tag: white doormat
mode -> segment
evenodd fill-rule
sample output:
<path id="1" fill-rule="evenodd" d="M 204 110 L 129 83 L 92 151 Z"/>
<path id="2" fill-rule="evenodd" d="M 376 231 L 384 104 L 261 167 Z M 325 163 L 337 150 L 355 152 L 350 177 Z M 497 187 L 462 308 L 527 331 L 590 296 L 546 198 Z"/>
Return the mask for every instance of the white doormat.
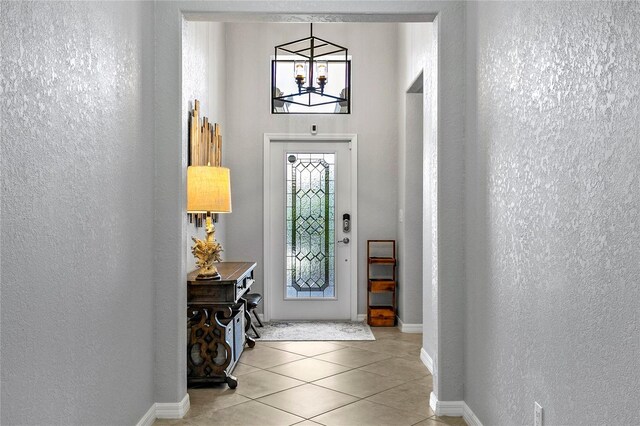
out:
<path id="1" fill-rule="evenodd" d="M 261 336 L 259 340 L 264 341 L 331 341 L 376 340 L 369 326 L 363 322 L 343 322 L 321 321 L 276 321 L 265 323 L 263 328 L 256 327 Z"/>

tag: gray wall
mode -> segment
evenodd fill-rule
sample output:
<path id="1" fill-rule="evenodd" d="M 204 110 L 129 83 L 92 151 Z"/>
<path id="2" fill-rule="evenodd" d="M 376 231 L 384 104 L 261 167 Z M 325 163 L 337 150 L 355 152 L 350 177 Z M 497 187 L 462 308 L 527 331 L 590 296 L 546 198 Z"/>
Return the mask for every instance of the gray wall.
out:
<path id="1" fill-rule="evenodd" d="M 405 103 L 399 125 L 402 133 L 398 141 L 399 155 L 399 176 L 398 209 L 403 211 L 398 220 L 398 255 L 400 260 L 398 269 L 399 277 L 398 318 L 405 324 L 422 324 L 422 293 L 423 281 L 422 276 L 423 256 L 422 252 L 423 190 L 423 97 L 422 93 L 407 93 L 406 90 L 400 93 L 400 104 Z"/>
<path id="2" fill-rule="evenodd" d="M 485 425 L 532 424 L 534 400 L 543 405 L 546 425 L 589 424 L 640 425 L 640 340 L 639 335 L 640 309 L 640 214 L 640 3 L 513 3 L 482 3 L 469 11 L 469 28 L 476 27 L 470 48 L 474 50 L 469 69 L 474 72 L 478 90 L 467 98 L 478 107 L 469 125 L 477 128 L 475 143 L 468 144 L 467 179 L 467 296 L 465 362 L 465 400 Z"/>
<path id="3" fill-rule="evenodd" d="M 394 57 L 397 40 L 397 25 L 382 23 L 314 24 L 314 34 L 348 47 L 353 58 L 352 91 L 352 113 L 348 115 L 271 115 L 270 110 L 270 66 L 269 59 L 275 45 L 308 36 L 309 24 L 227 23 L 227 91 L 234 96 L 227 96 L 228 120 L 225 154 L 231 169 L 234 196 L 234 212 L 227 217 L 226 259 L 257 261 L 255 290 L 263 292 L 263 228 L 263 133 L 301 133 L 308 134 L 312 123 L 318 124 L 318 133 L 358 133 L 358 220 L 359 251 L 358 313 L 366 314 L 366 239 L 396 239 L 397 166 L 397 97 L 394 84 L 397 78 L 397 68 L 394 61 L 384 59 Z"/>
<path id="4" fill-rule="evenodd" d="M 437 46 L 437 63 L 426 67 L 425 76 L 431 88 L 425 82 L 424 95 L 427 108 L 426 117 L 437 117 L 436 123 L 425 119 L 425 162 L 429 161 L 428 174 L 429 191 L 424 192 L 425 197 L 429 194 L 430 217 L 423 224 L 431 233 L 431 251 L 427 250 L 431 268 L 431 296 L 433 317 L 435 321 L 434 393 L 440 401 L 461 401 L 464 395 L 464 330 L 465 285 L 464 256 L 464 234 L 462 225 L 464 218 L 464 157 L 466 138 L 464 126 L 465 120 L 465 21 L 467 2 L 447 2 L 440 5 L 440 12 L 434 22 L 433 46 Z"/>
<path id="5" fill-rule="evenodd" d="M 0 37 L 2 48 L 0 95 L 1 129 L 2 211 L 1 236 L 2 327 L 1 424 L 135 424 L 153 403 L 153 336 L 152 229 L 153 207 L 153 4 L 148 2 L 114 3 L 67 3 L 1 2 Z"/>
<path id="6" fill-rule="evenodd" d="M 419 94 L 415 91 L 423 92 L 425 69 L 433 59 L 428 60 L 432 45 L 431 41 L 432 23 L 399 23 L 397 58 L 398 74 L 398 133 L 399 167 L 398 208 L 403 210 L 403 222 L 398 216 L 399 280 L 399 319 L 408 324 L 423 324 L 423 305 L 431 308 L 431 271 L 429 253 L 423 253 L 423 216 L 429 209 L 423 210 L 423 201 L 430 196 L 423 197 L 423 177 L 428 177 L 428 165 L 423 167 L 425 154 L 424 121 L 430 117 L 425 117 L 424 100 L 424 93 Z M 431 315 L 427 315 L 427 327 L 435 325 Z M 434 333 L 424 332 L 425 338 L 435 339 Z M 429 354 L 432 358 L 434 345 L 427 344 Z M 428 272 L 423 279 L 423 268 Z M 429 237 L 425 243 L 432 244 Z M 419 81 L 415 87 L 410 87 Z M 423 286 L 426 291 L 423 295 Z"/>

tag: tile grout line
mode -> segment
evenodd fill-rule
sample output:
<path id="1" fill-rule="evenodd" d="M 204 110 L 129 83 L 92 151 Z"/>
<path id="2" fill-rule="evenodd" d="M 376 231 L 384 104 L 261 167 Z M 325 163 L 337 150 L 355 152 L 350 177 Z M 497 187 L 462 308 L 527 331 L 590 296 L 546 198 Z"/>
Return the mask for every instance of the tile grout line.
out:
<path id="1" fill-rule="evenodd" d="M 338 373 L 331 374 L 324 377 L 321 377 L 312 381 L 308 381 L 295 377 L 291 376 L 287 376 L 286 374 L 276 372 L 269 370 L 264 370 L 276 374 L 278 374 L 285 377 L 294 379 L 302 381 L 304 381 L 307 383 L 312 384 L 317 381 L 323 380 L 327 378 L 352 371 L 358 368 L 353 368 L 347 367 L 347 368 L 349 369 Z M 335 364 L 342 367 L 346 367 L 338 364 Z M 282 364 L 285 365 L 287 364 Z"/>
<path id="2" fill-rule="evenodd" d="M 294 389 L 303 386 L 308 383 L 304 382 L 301 384 L 295 385 L 291 387 L 283 389 L 273 392 L 262 395 L 258 397 L 250 397 L 246 395 L 239 393 L 240 395 L 250 399 L 250 400 L 254 400 L 257 401 L 258 399 L 273 395 L 282 392 L 292 389 Z M 267 370 L 263 370 L 261 371 L 265 371 Z M 282 376 L 285 377 L 287 376 Z M 267 405 L 269 404 L 264 404 Z"/>
<path id="3" fill-rule="evenodd" d="M 381 347 L 376 350 L 349 345 L 348 341 L 322 341 L 334 345 L 333 349 L 323 352 L 314 353 L 310 355 L 297 352 L 293 349 L 270 346 L 269 343 L 298 343 L 295 341 L 280 341 L 276 342 L 264 342 L 263 348 L 270 349 L 294 355 L 300 358 L 263 368 L 245 362 L 241 363 L 255 370 L 250 373 L 243 374 L 240 378 L 249 374 L 261 372 L 268 372 L 300 383 L 290 387 L 256 397 L 249 397 L 241 393 L 237 393 L 248 400 L 231 406 L 235 406 L 254 401 L 262 405 L 303 419 L 295 424 L 311 421 L 318 423 L 315 419 L 326 414 L 345 408 L 363 401 L 402 413 L 406 413 L 421 418 L 415 425 L 424 421 L 430 419 L 444 426 L 449 425 L 434 415 L 425 417 L 414 410 L 402 410 L 387 404 L 369 400 L 370 398 L 413 382 L 418 386 L 423 385 L 416 383 L 430 378 L 430 374 L 419 378 L 399 379 L 392 375 L 383 375 L 375 371 L 369 371 L 364 369 L 374 364 L 382 362 L 391 362 L 395 360 L 403 360 L 410 361 L 419 359 L 419 356 L 409 352 L 395 353 L 391 356 Z M 307 385 L 307 384 L 355 399 L 343 405 L 318 413 L 311 417 L 304 416 L 269 404 L 259 400 L 271 396 Z M 378 377 L 382 380 L 398 379 L 402 382 L 388 388 L 377 391 L 369 395 L 362 397 L 339 390 L 330 388 L 317 383 L 317 382 L 354 371 L 370 374 Z M 311 380 L 304 379 L 271 370 L 308 359 L 313 359 L 346 369 L 346 370 L 329 374 L 329 375 Z M 342 364 L 338 362 L 322 359 L 317 357 L 341 351 L 349 348 L 376 356 L 389 356 L 386 358 L 380 359 L 355 366 Z M 378 342 L 384 346 L 388 345 L 387 340 L 392 341 L 394 337 L 385 333 L 382 338 L 374 333 L 376 340 L 371 342 Z M 419 342 L 402 340 L 408 345 L 419 346 Z M 401 371 L 407 369 L 401 366 L 397 366 Z M 360 342 L 370 342 L 368 341 L 356 341 Z M 261 359 L 258 354 L 257 359 Z"/>
<path id="4" fill-rule="evenodd" d="M 329 375 L 325 377 L 319 378 L 313 381 L 308 381 L 298 378 L 269 370 L 269 369 L 283 366 L 300 360 L 291 361 L 266 368 L 262 368 L 253 366 L 255 368 L 285 377 L 306 382 L 304 383 L 312 384 L 347 395 L 358 398 L 365 399 L 386 391 L 403 385 L 409 382 L 424 379 L 422 378 L 407 380 L 402 383 L 380 391 L 363 398 L 323 386 L 314 382 L 357 370 L 376 375 L 383 378 L 387 378 L 390 376 L 386 376 L 376 373 L 361 369 L 374 363 L 401 357 L 395 357 L 394 356 L 381 360 L 379 360 L 356 367 L 347 366 L 345 365 L 330 361 L 320 360 L 326 362 L 348 368 L 348 370 L 342 372 Z M 321 354 L 312 356 L 308 356 L 297 354 L 305 357 L 305 359 L 315 359 L 316 356 L 323 355 Z M 328 352 L 326 353 L 336 352 L 343 349 L 336 349 L 338 350 Z M 268 395 L 288 390 L 286 389 L 279 391 Z M 301 386 L 303 385 L 298 385 L 288 389 L 290 389 Z M 429 373 L 424 378 L 431 376 Z M 280 350 L 281 349 L 273 348 L 272 349 Z"/>
<path id="5" fill-rule="evenodd" d="M 320 385 L 316 385 L 311 382 L 305 382 L 305 383 L 286 389 L 256 398 L 250 398 L 250 400 L 258 402 L 262 404 L 288 413 L 305 419 L 306 420 L 311 420 L 311 419 L 327 413 L 347 406 L 365 399 L 360 397 L 343 392 L 332 389 L 327 388 Z M 313 385 L 348 396 L 353 398 L 357 398 L 357 400 L 347 403 L 343 405 L 323 412 L 311 417 L 305 417 L 299 414 L 296 414 L 278 407 L 276 407 L 266 403 L 267 402 L 258 401 L 258 399 L 263 398 L 267 396 L 274 395 L 278 393 L 283 392 L 300 387 L 305 385 L 309 384 Z"/>
<path id="6" fill-rule="evenodd" d="M 307 418 L 298 414 L 293 413 L 289 411 L 285 410 L 281 408 L 272 406 L 264 402 L 254 399 L 253 401 L 274 409 L 290 414 L 303 419 L 301 422 L 294 423 L 297 424 L 303 422 L 306 420 L 308 420 Z"/>
<path id="7" fill-rule="evenodd" d="M 398 357 L 392 357 L 366 364 L 359 367 L 351 367 L 329 361 L 319 360 L 326 362 L 348 368 L 348 370 L 311 381 L 305 381 L 298 378 L 275 372 L 268 369 L 257 367 L 260 371 L 265 371 L 285 377 L 305 382 L 299 385 L 261 396 L 257 398 L 249 398 L 252 400 L 275 409 L 309 420 L 328 413 L 365 400 L 371 397 L 403 385 L 407 383 L 422 379 L 414 379 L 405 381 L 399 384 L 364 397 L 354 395 L 338 390 L 329 388 L 316 383 L 315 382 L 344 373 L 351 372 L 356 370 L 374 374 L 382 378 L 388 378 L 385 376 L 359 369 L 365 367 L 374 363 Z M 316 386 L 351 397 L 356 398 L 356 400 L 332 409 L 323 412 L 311 417 L 305 417 L 295 413 L 267 404 L 266 402 L 258 401 L 258 399 L 300 387 L 306 384 L 310 384 Z M 294 353 L 305 357 L 303 359 L 313 359 L 321 354 L 311 356 Z M 274 368 L 301 360 L 296 360 L 273 366 L 268 368 Z M 290 352 L 283 349 L 269 347 L 272 349 L 280 350 L 284 352 Z M 380 404 L 386 407 L 400 411 L 393 407 L 384 404 Z M 333 350 L 325 353 L 337 352 L 345 348 Z M 423 421 L 432 417 L 424 417 L 418 423 Z M 411 414 L 422 417 L 422 415 L 415 413 Z M 379 404 L 372 401 L 366 401 L 375 404 Z M 376 353 L 377 352 L 369 351 L 368 352 Z M 367 351 L 365 348 L 361 350 Z"/>

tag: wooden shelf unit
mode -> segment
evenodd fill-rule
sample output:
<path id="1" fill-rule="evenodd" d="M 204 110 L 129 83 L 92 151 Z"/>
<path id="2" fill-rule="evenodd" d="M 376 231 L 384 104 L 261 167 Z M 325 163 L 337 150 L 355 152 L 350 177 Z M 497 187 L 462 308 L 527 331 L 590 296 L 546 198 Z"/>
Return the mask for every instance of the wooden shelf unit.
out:
<path id="1" fill-rule="evenodd" d="M 367 290 L 367 323 L 371 326 L 391 327 L 395 326 L 396 312 L 396 290 L 397 286 L 396 273 L 397 260 L 396 257 L 396 244 L 395 240 L 367 240 L 367 277 L 368 283 Z M 383 304 L 372 304 L 372 294 L 387 294 L 386 299 L 392 299 Z M 376 265 L 380 268 L 376 268 L 377 272 L 384 271 L 381 276 L 373 276 L 372 265 Z M 385 254 L 380 256 L 380 252 Z"/>

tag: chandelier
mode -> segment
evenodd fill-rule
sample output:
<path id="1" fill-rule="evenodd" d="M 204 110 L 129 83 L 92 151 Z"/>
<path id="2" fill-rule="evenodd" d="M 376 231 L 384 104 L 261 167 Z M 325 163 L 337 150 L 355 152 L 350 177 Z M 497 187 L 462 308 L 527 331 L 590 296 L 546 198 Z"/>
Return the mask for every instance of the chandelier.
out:
<path id="1" fill-rule="evenodd" d="M 314 36 L 313 31 L 313 24 L 310 24 L 310 36 L 302 39 L 275 46 L 275 54 L 272 63 L 272 113 L 350 113 L 350 62 L 347 48 Z"/>

